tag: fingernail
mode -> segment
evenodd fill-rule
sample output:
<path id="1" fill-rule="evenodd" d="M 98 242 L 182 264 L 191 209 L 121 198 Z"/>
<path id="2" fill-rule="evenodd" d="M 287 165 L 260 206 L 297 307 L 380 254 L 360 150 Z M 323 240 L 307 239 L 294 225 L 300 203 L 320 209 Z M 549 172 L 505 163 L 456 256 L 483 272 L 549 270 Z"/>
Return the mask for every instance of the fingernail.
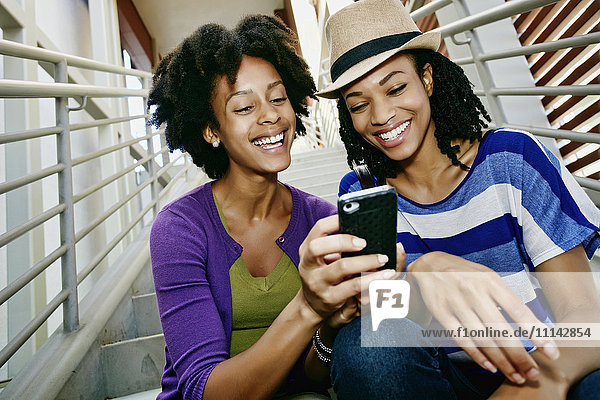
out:
<path id="1" fill-rule="evenodd" d="M 543 347 L 544 352 L 547 356 L 553 360 L 557 360 L 560 356 L 560 353 L 558 349 L 554 343 L 546 343 Z"/>
<path id="2" fill-rule="evenodd" d="M 366 245 L 366 240 L 365 240 L 361 238 L 353 238 L 353 245 L 358 248 L 364 248 Z"/>
<path id="3" fill-rule="evenodd" d="M 396 273 L 394 270 L 390 270 L 383 272 L 382 277 L 384 279 L 389 279 L 393 277 Z"/>
<path id="4" fill-rule="evenodd" d="M 538 370 L 535 368 L 531 368 L 526 374 L 527 378 L 531 380 L 536 380 L 538 375 Z"/>
<path id="5" fill-rule="evenodd" d="M 495 373 L 497 372 L 497 368 L 490 362 L 488 361 L 486 361 L 483 363 L 485 368 L 489 370 L 490 372 Z"/>
<path id="6" fill-rule="evenodd" d="M 524 383 L 526 380 L 521 375 L 517 373 L 513 373 L 511 376 L 511 378 L 515 383 L 520 384 Z"/>
<path id="7" fill-rule="evenodd" d="M 387 263 L 388 259 L 389 258 L 385 255 L 378 255 L 378 261 L 382 264 L 383 264 Z"/>

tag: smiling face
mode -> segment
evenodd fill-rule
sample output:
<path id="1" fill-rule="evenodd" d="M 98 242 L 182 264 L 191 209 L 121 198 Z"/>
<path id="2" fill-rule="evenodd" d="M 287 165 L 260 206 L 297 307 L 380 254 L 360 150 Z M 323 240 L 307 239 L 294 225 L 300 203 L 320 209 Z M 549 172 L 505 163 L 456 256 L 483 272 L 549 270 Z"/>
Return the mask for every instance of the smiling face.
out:
<path id="1" fill-rule="evenodd" d="M 239 67 L 235 84 L 231 85 L 225 76 L 218 78 L 213 94 L 212 106 L 219 125 L 218 129 L 206 128 L 203 134 L 205 140 L 210 143 L 219 140 L 226 151 L 230 161 L 229 172 L 236 169 L 262 174 L 276 173 L 288 167 L 290 163 L 290 149 L 294 137 L 296 116 L 287 95 L 281 77 L 273 65 L 261 58 L 244 56 Z"/>
<path id="2" fill-rule="evenodd" d="M 426 65 L 421 76 L 416 72 L 412 59 L 403 53 L 387 61 L 360 79 L 341 89 L 342 96 L 350 113 L 355 130 L 370 144 L 381 151 L 392 160 L 405 161 L 417 156 L 422 151 L 424 139 L 433 138 L 435 127 L 432 120 L 429 99 L 433 86 L 431 66 Z M 433 150 L 439 152 L 435 145 Z"/>

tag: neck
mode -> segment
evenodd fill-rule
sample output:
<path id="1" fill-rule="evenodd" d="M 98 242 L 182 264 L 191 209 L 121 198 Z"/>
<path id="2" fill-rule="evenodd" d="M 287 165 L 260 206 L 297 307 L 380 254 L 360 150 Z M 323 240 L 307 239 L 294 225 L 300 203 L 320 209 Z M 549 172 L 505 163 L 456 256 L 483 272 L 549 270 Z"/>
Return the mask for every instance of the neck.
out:
<path id="1" fill-rule="evenodd" d="M 272 213 L 280 210 L 286 203 L 285 193 L 289 193 L 285 187 L 277 181 L 277 174 L 262 175 L 245 173 L 230 169 L 224 177 L 213 184 L 213 191 L 221 208 L 225 211 L 233 211 L 238 215 L 244 215 L 250 220 L 262 220 L 268 217 Z"/>

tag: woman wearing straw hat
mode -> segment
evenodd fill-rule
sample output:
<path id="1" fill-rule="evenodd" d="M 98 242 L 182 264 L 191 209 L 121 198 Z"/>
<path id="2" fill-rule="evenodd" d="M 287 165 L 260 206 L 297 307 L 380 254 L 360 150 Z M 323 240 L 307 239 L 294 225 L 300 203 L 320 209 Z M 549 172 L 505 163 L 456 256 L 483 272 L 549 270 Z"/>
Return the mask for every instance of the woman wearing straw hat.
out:
<path id="1" fill-rule="evenodd" d="M 347 150 L 349 164 L 365 163 L 378 181 L 394 186 L 398 192 L 398 240 L 406 248 L 408 277 L 435 321 L 447 329 L 482 327 L 486 322 L 509 322 L 539 324 L 600 322 L 600 301 L 592 280 L 578 278 L 583 274 L 536 274 L 540 272 L 590 272 L 589 260 L 600 244 L 600 212 L 557 159 L 530 134 L 503 129 L 483 132 L 490 119 L 461 69 L 438 52 L 440 34 L 420 32 L 399 0 L 361 0 L 332 15 L 325 26 L 330 49 L 332 84 L 316 95 L 338 99 L 341 136 Z M 360 347 L 360 321 L 354 321 L 339 332 L 334 347 L 331 379 L 340 399 L 355 398 L 509 398 L 566 398 L 598 398 L 600 386 L 600 347 L 557 347 L 552 338 L 533 338 L 531 342 L 502 338 L 484 342 L 466 337 L 453 337 L 459 348 L 436 347 L 424 337 L 422 327 L 408 319 L 383 321 L 375 340 L 375 348 Z M 353 172 L 342 180 L 341 192 L 360 190 L 360 186 Z M 548 305 L 535 289 L 541 286 Z"/>

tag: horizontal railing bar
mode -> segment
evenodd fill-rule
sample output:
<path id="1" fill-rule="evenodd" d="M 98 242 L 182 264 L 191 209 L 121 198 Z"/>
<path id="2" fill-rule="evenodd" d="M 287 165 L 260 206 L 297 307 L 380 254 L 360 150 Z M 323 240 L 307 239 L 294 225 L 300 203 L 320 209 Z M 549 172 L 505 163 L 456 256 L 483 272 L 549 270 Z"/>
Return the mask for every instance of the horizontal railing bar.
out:
<path id="1" fill-rule="evenodd" d="M 149 117 L 149 115 L 145 114 L 139 114 L 141 115 L 129 116 L 125 117 L 111 118 L 101 119 L 89 122 L 72 124 L 70 126 L 70 131 L 72 132 L 78 130 L 85 129 L 107 125 L 124 122 Z"/>
<path id="2" fill-rule="evenodd" d="M 552 96 L 567 95 L 580 96 L 600 94 L 600 84 L 591 84 L 587 85 L 575 85 L 553 86 L 525 87 L 499 88 L 491 88 L 489 91 L 492 96 L 517 96 L 528 95 L 535 96 L 539 95 L 544 96 Z"/>
<path id="3" fill-rule="evenodd" d="M 600 181 L 594 179 L 573 175 L 575 179 L 579 184 L 580 186 L 596 191 L 600 191 Z"/>
<path id="4" fill-rule="evenodd" d="M 147 78 L 151 78 L 152 74 L 145 71 L 131 69 L 111 64 L 104 63 L 81 57 L 70 55 L 33 46 L 26 45 L 6 40 L 0 40 L 0 54 L 47 62 L 56 63 L 65 60 L 69 66 L 99 71 L 116 73 L 124 75 L 129 75 Z"/>
<path id="5" fill-rule="evenodd" d="M 64 211 L 66 208 L 66 204 L 60 204 L 42 213 L 31 219 L 25 223 L 1 235 L 0 236 L 0 248 L 11 242 L 25 233 L 31 230 Z"/>
<path id="6" fill-rule="evenodd" d="M 124 148 L 136 143 L 150 138 L 156 135 L 159 132 L 149 135 L 137 138 L 105 148 L 96 152 L 90 153 L 72 160 L 72 165 L 75 166 L 80 164 L 102 156 Z"/>
<path id="7" fill-rule="evenodd" d="M 10 143 L 30 139 L 42 137 L 62 133 L 62 127 L 47 127 L 49 128 L 44 128 L 28 130 L 19 132 L 9 133 L 0 134 L 0 144 Z"/>
<path id="8" fill-rule="evenodd" d="M 86 197 L 98 190 L 104 187 L 120 178 L 151 159 L 161 154 L 159 153 L 153 153 L 155 154 L 148 155 L 125 169 L 106 178 L 97 184 L 86 189 L 73 197 L 73 202 L 76 203 Z"/>
<path id="9" fill-rule="evenodd" d="M 65 169 L 65 165 L 61 163 L 52 166 L 28 175 L 9 181 L 0 184 L 0 194 L 2 194 L 15 189 L 26 185 L 49 176 L 60 172 Z"/>
<path id="10" fill-rule="evenodd" d="M 59 258 L 68 250 L 68 245 L 63 245 L 55 250 L 50 254 L 42 259 L 31 268 L 0 291 L 0 304 L 2 304 L 26 285 L 30 282 Z"/>
<path id="11" fill-rule="evenodd" d="M 481 61 L 488 61 L 502 59 L 512 57 L 528 55 L 544 52 L 549 52 L 569 48 L 582 47 L 600 42 L 600 32 L 595 32 L 584 35 L 561 39 L 555 41 L 542 43 L 510 49 L 483 54 L 479 59 Z M 461 65 L 473 63 L 474 61 L 472 57 L 467 57 L 453 60 L 456 64 Z"/>
<path id="12" fill-rule="evenodd" d="M 133 191 L 125 198 L 116 203 L 109 209 L 85 227 L 75 234 L 75 243 L 77 243 L 82 239 L 90 232 L 107 219 L 139 193 L 152 182 L 152 179 L 149 179 Z"/>
<path id="13" fill-rule="evenodd" d="M 514 0 L 491 8 L 487 10 L 461 19 L 457 21 L 432 30 L 441 33 L 442 37 L 447 37 L 507 18 L 519 14 L 550 4 L 558 2 L 558 0 Z"/>
<path id="14" fill-rule="evenodd" d="M 159 199 L 163 197 L 179 178 L 182 175 L 188 170 L 190 169 L 193 164 L 188 164 L 188 165 L 181 169 L 169 182 L 160 192 L 159 195 Z"/>
<path id="15" fill-rule="evenodd" d="M 157 201 L 155 198 L 148 206 L 142 210 L 134 220 L 120 233 L 98 254 L 94 258 L 81 272 L 77 277 L 77 283 L 80 284 L 97 266 L 112 250 L 135 226 L 154 206 Z"/>
<path id="16" fill-rule="evenodd" d="M 43 83 L 30 81 L 12 80 L 4 79 L 0 81 L 0 98 L 42 98 L 83 96 L 88 97 L 144 97 L 148 95 L 149 89 L 130 89 L 124 88 L 104 87 L 89 85 L 62 83 Z"/>
<path id="17" fill-rule="evenodd" d="M 452 0 L 435 0 L 421 7 L 415 11 L 410 13 L 411 18 L 415 21 L 432 14 L 438 10 L 452 3 Z"/>
<path id="18" fill-rule="evenodd" d="M 183 157 L 183 153 L 177 157 L 169 162 L 169 163 L 165 165 L 158 171 L 157 170 L 156 176 L 157 178 L 161 176 L 169 170 L 174 164 L 176 162 Z M 161 148 L 158 154 L 161 154 L 168 150 L 168 146 L 163 146 L 165 147 Z"/>
<path id="19" fill-rule="evenodd" d="M 600 134 L 579 132 L 567 130 L 554 129 L 538 127 L 517 125 L 510 124 L 505 127 L 512 129 L 516 129 L 529 132 L 535 135 L 557 139 L 567 139 L 573 141 L 587 143 L 593 143 L 600 144 Z"/>
<path id="20" fill-rule="evenodd" d="M 0 366 L 3 366 L 10 358 L 35 332 L 69 296 L 69 289 L 63 289 L 51 302 L 46 305 L 43 310 L 20 331 L 0 352 Z"/>

